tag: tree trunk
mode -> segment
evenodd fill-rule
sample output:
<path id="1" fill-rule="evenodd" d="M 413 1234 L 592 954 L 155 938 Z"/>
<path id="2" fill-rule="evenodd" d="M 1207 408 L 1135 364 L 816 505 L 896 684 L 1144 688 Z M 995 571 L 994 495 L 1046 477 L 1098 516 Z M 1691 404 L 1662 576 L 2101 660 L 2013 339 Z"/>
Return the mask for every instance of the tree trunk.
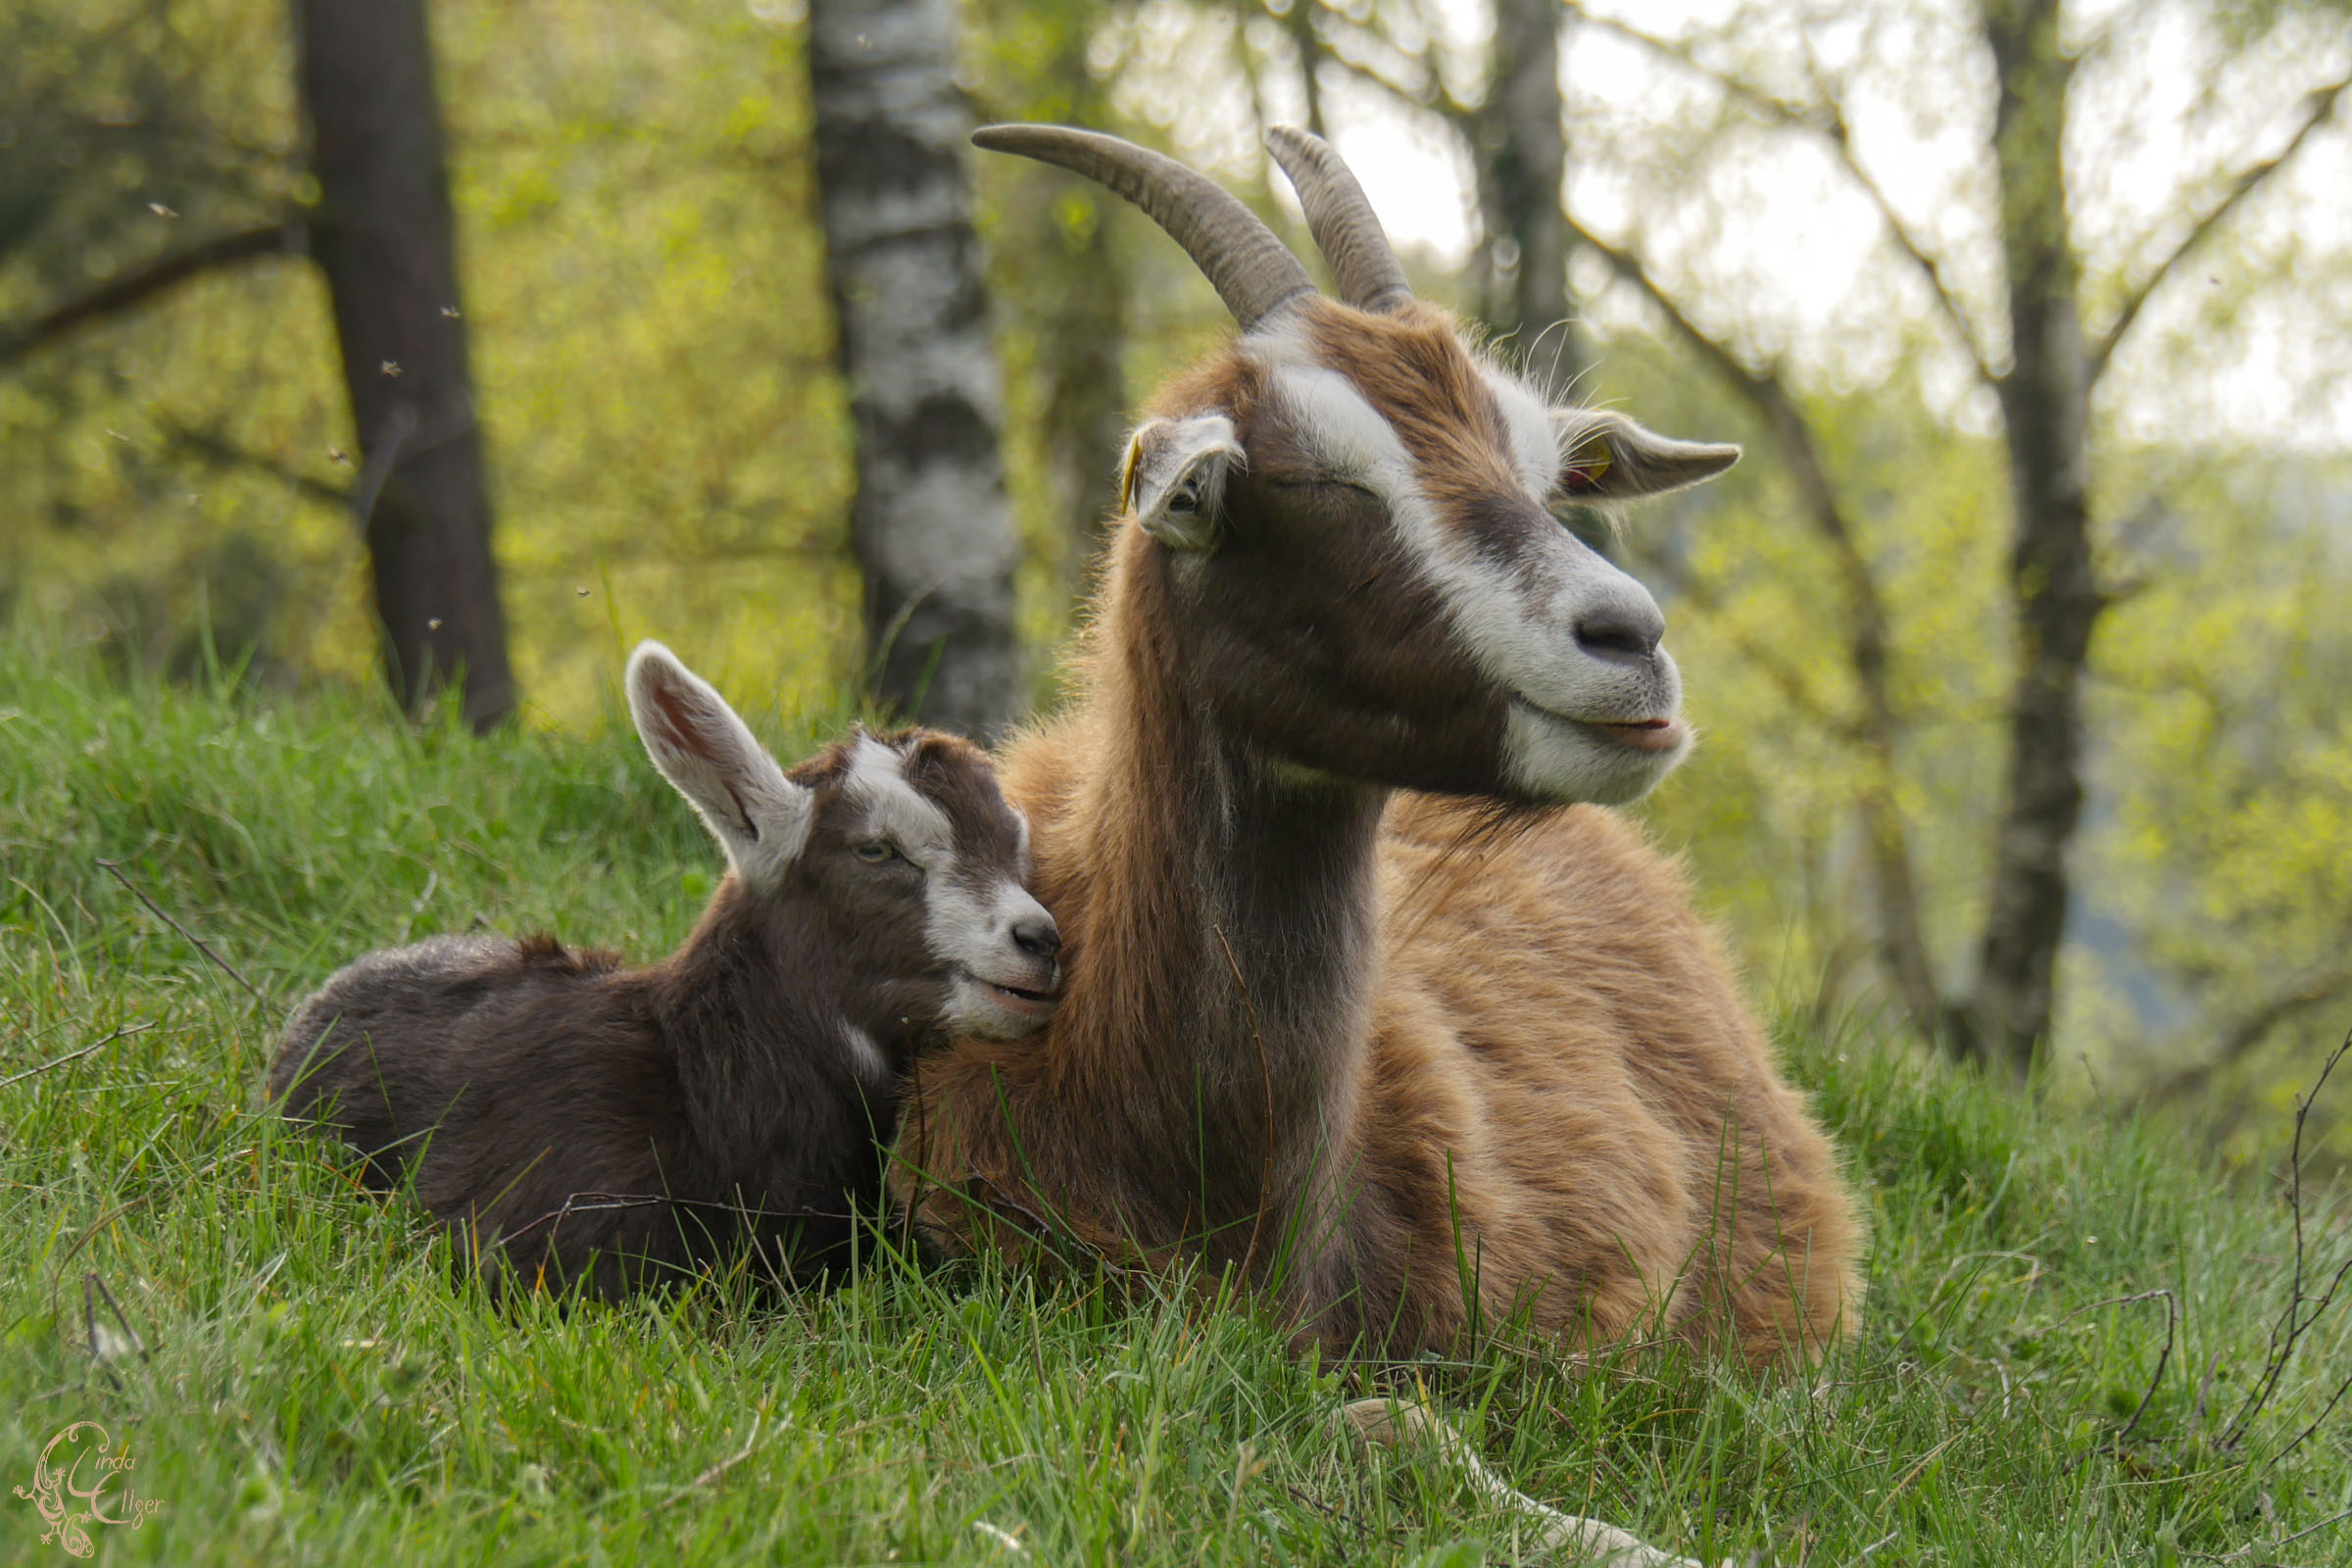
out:
<path id="1" fill-rule="evenodd" d="M 865 624 L 879 701 L 926 721 L 987 737 L 1013 717 L 1023 690 L 1012 583 L 1017 551 L 999 449 L 1003 387 L 989 328 L 964 149 L 972 119 L 954 81 L 958 14 L 952 0 L 814 0 L 809 9 L 809 53 L 822 220 L 843 372 L 849 385 L 857 432 L 858 481 L 852 531 L 865 581 Z"/>
<path id="2" fill-rule="evenodd" d="M 515 703 L 490 540 L 491 518 L 454 253 L 454 225 L 423 0 L 294 0 L 298 75 L 321 198 L 311 245 L 328 282 L 365 477 L 355 508 L 365 520 L 388 677 L 405 708 L 415 713 L 453 673 L 463 671 L 465 713 L 478 730 L 509 715 Z"/>
<path id="3" fill-rule="evenodd" d="M 1561 10 L 1557 0 L 1495 0 L 1493 67 L 1488 97 L 1477 115 L 1474 136 L 1481 209 L 1488 233 L 1487 301 L 1481 312 L 1496 334 L 1516 334 L 1514 349 L 1527 368 L 1549 385 L 1564 386 L 1581 370 L 1583 364 L 1572 321 L 1566 272 L 1569 235 L 1562 203 L 1566 153 L 1558 44 Z"/>
<path id="4" fill-rule="evenodd" d="M 1023 254 L 997 256 L 992 273 L 998 304 L 1035 334 L 1033 376 L 1052 514 L 1067 527 L 1066 586 L 1074 599 L 1083 593 L 1086 570 L 1106 543 L 1117 501 L 1116 475 L 1127 430 L 1128 391 L 1124 368 L 1131 274 L 1118 235 L 1126 203 L 1105 189 L 1034 165 L 1005 170 L 999 231 L 1025 236 Z M 985 27 L 1014 27 L 1052 40 L 1043 60 L 990 99 L 989 112 L 1009 119 L 1111 129 L 1108 92 L 1088 63 L 1088 49 L 1107 13 L 1094 0 L 1001 0 L 980 12 Z M 1303 0 L 1293 16 L 1309 14 Z"/>
<path id="5" fill-rule="evenodd" d="M 1967 1047 L 2022 1077 L 2049 1035 L 2056 966 L 2069 906 L 2068 854 L 2082 804 L 2081 688 L 2095 624 L 2105 605 L 2093 572 L 2087 514 L 2089 373 L 2080 318 L 2078 270 L 2069 225 L 2062 145 L 2072 62 L 2061 50 L 2057 0 L 1990 0 L 1984 19 L 2001 91 L 1995 130 L 2013 366 L 2000 380 L 2015 518 L 2010 581 L 2018 616 L 2019 663 L 2010 712 L 2010 760 L 2006 794 L 1996 829 L 1993 871 L 1978 977 L 1966 1012 Z"/>
<path id="6" fill-rule="evenodd" d="M 1317 20 L 1322 0 L 1294 0 L 1283 19 L 1298 53 L 1305 114 L 1305 128 L 1317 137 L 1328 137 L 1323 105 L 1321 70 L 1325 51 Z"/>

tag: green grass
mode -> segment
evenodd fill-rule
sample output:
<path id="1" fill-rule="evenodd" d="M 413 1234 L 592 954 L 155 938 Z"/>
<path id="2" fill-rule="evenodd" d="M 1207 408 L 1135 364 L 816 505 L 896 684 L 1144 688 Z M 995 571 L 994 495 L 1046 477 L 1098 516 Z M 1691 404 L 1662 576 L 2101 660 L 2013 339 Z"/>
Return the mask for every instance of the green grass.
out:
<path id="1" fill-rule="evenodd" d="M 1786 1563 L 2073 1563 L 2352 1560 L 2352 1522 L 2278 1544 L 2352 1507 L 2352 1400 L 2282 1458 L 2352 1363 L 2352 1309 L 2323 1316 L 2242 1443 L 2221 1445 L 2291 1285 L 2291 1215 L 2273 1190 L 2227 1183 L 2180 1127 L 2055 1114 L 1851 1028 L 1830 1039 L 1785 1030 L 1787 1056 L 1851 1152 L 1877 1226 L 1866 1332 L 1815 1378 L 1777 1384 L 1649 1351 L 1591 1376 L 1525 1346 L 1403 1369 L 1317 1366 L 1289 1355 L 1276 1329 L 1203 1291 L 1120 1306 L 1086 1281 L 879 1267 L 851 1291 L 764 1308 L 720 1286 L 657 1306 L 498 1311 L 449 1280 L 445 1249 L 412 1209 L 356 1194 L 322 1147 L 264 1114 L 257 1088 L 282 1004 L 355 952 L 486 919 L 655 954 L 682 936 L 710 886 L 713 853 L 623 731 L 590 741 L 404 731 L 367 697 L 272 702 L 109 683 L 69 661 L 0 639 L 0 1487 L 29 1485 L 36 1452 L 69 1422 L 98 1420 L 132 1455 L 135 1493 L 163 1505 L 138 1528 L 97 1526 L 100 1561 L 461 1563 L 902 1561 L 1124 1563 L 1521 1560 L 1533 1532 L 1446 1469 L 1361 1455 L 1333 1427 L 1339 1404 L 1387 1379 L 1419 1377 L 1493 1466 L 1525 1492 L 1705 1558 Z M 261 1004 L 108 876 L 105 858 L 274 1000 Z M 0 1557 L 52 1561 L 31 1504 L 0 1490 Z M 2352 1237 L 2307 1200 L 2312 1257 L 2341 1260 Z M 91 1275 L 147 1346 L 135 1354 Z"/>

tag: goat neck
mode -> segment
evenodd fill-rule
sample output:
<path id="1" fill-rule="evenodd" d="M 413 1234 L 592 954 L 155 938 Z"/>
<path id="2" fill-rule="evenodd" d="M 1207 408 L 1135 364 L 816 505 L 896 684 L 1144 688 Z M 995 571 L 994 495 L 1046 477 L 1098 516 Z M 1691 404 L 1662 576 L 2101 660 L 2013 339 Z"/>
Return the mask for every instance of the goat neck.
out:
<path id="1" fill-rule="evenodd" d="M 677 1066 L 694 1124 L 710 1147 L 752 1152 L 764 1148 L 770 1135 L 766 1124 L 781 1097 L 806 1092 L 810 1061 L 839 1081 L 845 1102 L 859 1093 L 880 1104 L 916 1046 L 936 1031 L 937 990 L 916 979 L 867 971 L 852 935 L 831 929 L 834 914 L 819 901 L 791 894 L 755 895 L 730 873 L 684 948 L 645 974 L 649 1009 L 668 1039 L 687 1043 Z M 778 1042 L 820 1042 L 835 1049 L 787 1054 Z"/>
<path id="2" fill-rule="evenodd" d="M 1161 1241 L 1202 1240 L 1211 1256 L 1243 1256 L 1261 1209 L 1278 1224 L 1337 1162 L 1353 1112 L 1377 936 L 1375 852 L 1388 788 L 1309 769 L 1268 755 L 1223 711 L 1196 675 L 1167 594 L 1171 558 L 1130 528 L 1115 549 L 1088 657 L 1089 699 L 1068 731 L 1094 759 L 1063 799 L 1034 806 L 1109 831 L 1090 840 L 1041 833 L 1039 887 L 1071 937 L 1066 997 L 1049 1041 L 1054 1099 L 1090 1107 L 1113 1155 L 1123 1223 L 1156 1215 Z M 1055 746 L 1017 753 L 1008 777 L 1016 796 L 1052 795 Z"/>

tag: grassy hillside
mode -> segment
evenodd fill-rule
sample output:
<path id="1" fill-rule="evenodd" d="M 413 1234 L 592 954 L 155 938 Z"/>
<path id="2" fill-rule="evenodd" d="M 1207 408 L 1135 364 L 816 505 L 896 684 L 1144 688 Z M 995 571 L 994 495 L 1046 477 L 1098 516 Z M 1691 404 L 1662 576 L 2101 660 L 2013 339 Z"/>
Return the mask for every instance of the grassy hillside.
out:
<path id="1" fill-rule="evenodd" d="M 103 683 L 69 662 L 0 642 L 0 1485 L 29 1486 L 36 1454 L 68 1423 L 96 1420 L 133 1456 L 129 1488 L 162 1506 L 137 1527 L 95 1526 L 98 1561 L 465 1563 L 887 1561 L 1131 1563 L 1521 1560 L 1532 1532 L 1442 1465 L 1367 1459 L 1334 1432 L 1337 1406 L 1386 1377 L 1426 1383 L 1486 1458 L 1524 1492 L 1707 1558 L 1788 1564 L 2352 1561 L 2352 1399 L 2319 1419 L 2352 1363 L 2352 1301 L 2320 1313 L 2261 1411 L 2231 1433 L 2294 1284 L 2292 1216 L 2275 1192 L 2227 1186 L 2177 1128 L 2051 1116 L 1854 1029 L 1830 1038 L 1786 1031 L 1783 1045 L 1869 1184 L 1877 1235 L 1866 1332 L 1812 1382 L 1777 1386 L 1652 1352 L 1590 1376 L 1524 1346 L 1397 1370 L 1302 1364 L 1268 1325 L 1184 1293 L 1130 1310 L 1082 1283 L 879 1268 L 856 1289 L 768 1310 L 722 1287 L 656 1307 L 498 1312 L 449 1281 L 444 1250 L 414 1212 L 356 1194 L 319 1144 L 275 1126 L 256 1089 L 284 1004 L 355 952 L 483 919 L 654 953 L 680 938 L 709 888 L 714 856 L 623 731 L 590 742 L 403 731 L 368 697 L 280 704 Z M 2341 1213 L 2305 1195 L 2306 1293 L 2352 1252 Z M 31 1502 L 0 1493 L 0 1561 L 53 1561 Z M 134 899 L 102 859 L 238 970 L 265 1002 Z M 755 724 L 789 750 L 808 731 L 770 720 Z"/>

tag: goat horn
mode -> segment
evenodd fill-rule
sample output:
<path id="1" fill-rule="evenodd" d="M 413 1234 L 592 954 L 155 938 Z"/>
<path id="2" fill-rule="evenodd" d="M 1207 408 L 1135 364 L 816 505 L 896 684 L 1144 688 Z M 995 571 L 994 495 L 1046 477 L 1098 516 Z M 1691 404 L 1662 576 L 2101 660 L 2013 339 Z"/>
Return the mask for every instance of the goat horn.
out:
<path id="1" fill-rule="evenodd" d="M 1300 295 L 1313 293 L 1314 285 L 1303 266 L 1246 205 L 1207 177 L 1162 155 L 1116 137 L 1063 126 L 1011 124 L 982 127 L 971 135 L 975 146 L 1054 164 L 1101 183 L 1142 210 L 1183 247 L 1247 331 Z"/>
<path id="2" fill-rule="evenodd" d="M 1412 298 L 1405 274 L 1360 184 L 1334 148 L 1317 135 L 1289 126 L 1275 126 L 1266 133 L 1269 149 L 1295 186 L 1315 241 L 1330 266 L 1345 303 L 1379 315 L 1395 312 Z"/>

